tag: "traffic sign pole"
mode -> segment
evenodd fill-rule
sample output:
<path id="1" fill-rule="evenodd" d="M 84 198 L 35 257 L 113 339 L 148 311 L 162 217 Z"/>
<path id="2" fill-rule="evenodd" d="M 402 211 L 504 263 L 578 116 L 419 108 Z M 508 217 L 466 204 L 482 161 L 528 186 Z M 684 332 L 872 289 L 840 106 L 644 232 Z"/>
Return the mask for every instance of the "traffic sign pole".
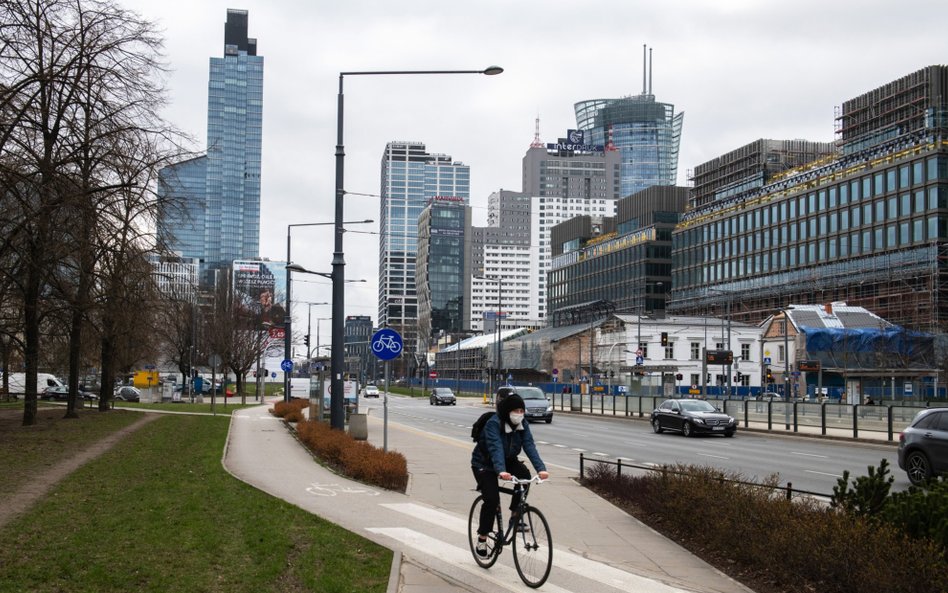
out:
<path id="1" fill-rule="evenodd" d="M 387 451 L 388 417 L 388 395 L 390 380 L 390 369 L 389 362 L 394 358 L 400 356 L 403 350 L 403 341 L 401 336 L 397 331 L 387 328 L 383 328 L 374 333 L 370 341 L 371 348 L 376 357 L 385 361 L 385 393 L 383 401 L 383 451 Z"/>

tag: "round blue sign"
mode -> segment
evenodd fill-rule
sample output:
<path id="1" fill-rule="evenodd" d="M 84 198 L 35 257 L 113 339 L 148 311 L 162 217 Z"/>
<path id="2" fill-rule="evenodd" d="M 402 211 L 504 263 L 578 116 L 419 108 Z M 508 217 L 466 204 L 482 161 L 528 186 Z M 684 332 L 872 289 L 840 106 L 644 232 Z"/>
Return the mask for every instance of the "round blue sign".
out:
<path id="1" fill-rule="evenodd" d="M 281 362 L 281 369 L 285 372 L 291 372 L 293 367 L 293 363 L 290 359 L 286 359 Z"/>
<path id="2" fill-rule="evenodd" d="M 382 360 L 390 360 L 396 358 L 401 354 L 403 346 L 402 336 L 394 330 L 388 328 L 384 328 L 377 331 L 373 336 L 371 340 L 371 344 L 372 350 L 376 357 Z"/>

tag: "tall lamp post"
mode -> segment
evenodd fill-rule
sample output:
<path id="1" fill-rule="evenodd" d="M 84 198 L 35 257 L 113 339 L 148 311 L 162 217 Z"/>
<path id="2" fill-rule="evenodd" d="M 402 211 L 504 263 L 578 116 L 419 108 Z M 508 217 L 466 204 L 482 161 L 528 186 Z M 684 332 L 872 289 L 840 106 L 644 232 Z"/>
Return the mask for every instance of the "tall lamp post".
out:
<path id="1" fill-rule="evenodd" d="M 342 380 L 342 374 L 344 366 L 344 296 L 345 262 L 343 250 L 344 176 L 345 153 L 344 146 L 344 76 L 471 74 L 497 75 L 504 71 L 500 66 L 490 66 L 482 70 L 426 70 L 358 71 L 340 72 L 337 102 L 337 141 L 335 153 L 335 227 L 334 250 L 332 262 L 332 319 L 331 377 L 330 381 L 331 397 L 330 424 L 333 429 L 344 429 L 344 398 Z"/>
<path id="2" fill-rule="evenodd" d="M 290 236 L 288 227 L 287 255 L 288 262 L 285 268 L 286 272 L 286 305 L 284 347 L 284 359 L 288 361 L 292 361 L 292 353 L 291 308 L 292 304 L 291 295 L 291 276 L 293 272 L 316 275 L 332 280 L 334 276 L 330 273 L 311 271 L 297 264 L 291 263 L 290 258 Z M 291 371 L 284 371 L 284 401 L 290 401 Z M 296 226 L 312 226 L 330 223 L 316 223 L 312 224 L 289 225 L 289 227 Z M 371 221 L 359 221 L 346 224 L 356 224 L 362 222 L 373 222 Z M 351 282 L 365 282 L 364 278 L 363 280 L 354 280 Z"/>
<path id="3" fill-rule="evenodd" d="M 495 320 L 495 354 L 496 374 L 500 373 L 502 358 L 500 334 L 502 307 L 501 309 L 502 279 L 500 276 L 493 277 L 477 276 L 478 279 L 490 281 L 496 281 L 497 285 L 497 310 Z M 493 383 L 493 376 L 489 377 L 491 396 L 492 398 L 495 391 Z"/>

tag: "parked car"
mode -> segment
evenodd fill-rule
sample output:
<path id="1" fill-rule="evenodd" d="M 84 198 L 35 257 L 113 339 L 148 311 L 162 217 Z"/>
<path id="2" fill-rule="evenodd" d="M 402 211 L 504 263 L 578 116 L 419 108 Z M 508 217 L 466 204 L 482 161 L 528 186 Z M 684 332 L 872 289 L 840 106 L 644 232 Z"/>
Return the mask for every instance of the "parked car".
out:
<path id="1" fill-rule="evenodd" d="M 768 391 L 758 394 L 756 399 L 765 401 L 770 400 L 782 400 L 783 396 L 779 393 L 772 391 Z"/>
<path id="2" fill-rule="evenodd" d="M 910 481 L 916 485 L 921 485 L 937 474 L 948 473 L 948 408 L 931 408 L 920 411 L 909 425 L 899 435 L 898 463 L 900 468 L 905 470 Z"/>
<path id="3" fill-rule="evenodd" d="M 456 405 L 456 396 L 450 388 L 440 387 L 432 388 L 429 395 L 429 405 Z"/>
<path id="4" fill-rule="evenodd" d="M 115 400 L 133 402 L 140 402 L 141 392 L 138 388 L 131 386 L 123 386 L 116 389 L 114 396 Z"/>
<path id="5" fill-rule="evenodd" d="M 372 397 L 376 398 L 380 397 L 380 392 L 377 386 L 373 384 L 367 384 L 363 389 L 363 397 L 368 398 Z"/>
<path id="6" fill-rule="evenodd" d="M 737 419 L 721 412 L 710 403 L 704 400 L 692 399 L 670 399 L 665 401 L 651 413 L 651 424 L 655 433 L 661 433 L 665 430 L 679 431 L 689 438 L 698 434 L 723 434 L 727 437 L 733 437 L 737 429 Z"/>

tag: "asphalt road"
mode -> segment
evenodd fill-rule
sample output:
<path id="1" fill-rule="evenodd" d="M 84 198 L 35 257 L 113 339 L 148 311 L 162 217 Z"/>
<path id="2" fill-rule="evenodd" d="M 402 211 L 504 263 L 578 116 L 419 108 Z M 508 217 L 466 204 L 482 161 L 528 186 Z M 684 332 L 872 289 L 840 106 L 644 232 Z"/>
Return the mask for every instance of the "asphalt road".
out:
<path id="1" fill-rule="evenodd" d="M 897 467 L 897 448 L 892 445 L 785 435 L 739 430 L 735 437 L 709 436 L 687 438 L 675 433 L 654 434 L 646 419 L 606 418 L 557 413 L 552 424 L 531 423 L 531 428 L 545 463 L 578 472 L 580 452 L 588 458 L 618 459 L 639 465 L 698 464 L 738 472 L 748 479 L 759 479 L 778 473 L 780 485 L 791 483 L 794 488 L 829 495 L 844 471 L 849 469 L 850 479 L 867 474 L 868 466 L 877 466 L 883 458 L 888 460 L 894 480 L 893 490 L 905 490 L 910 484 L 903 471 Z M 456 406 L 430 406 L 427 399 L 389 396 L 389 419 L 446 437 L 470 443 L 470 426 L 486 407 L 481 400 L 461 398 Z M 383 417 L 382 400 L 360 400 L 360 406 L 374 417 Z"/>

